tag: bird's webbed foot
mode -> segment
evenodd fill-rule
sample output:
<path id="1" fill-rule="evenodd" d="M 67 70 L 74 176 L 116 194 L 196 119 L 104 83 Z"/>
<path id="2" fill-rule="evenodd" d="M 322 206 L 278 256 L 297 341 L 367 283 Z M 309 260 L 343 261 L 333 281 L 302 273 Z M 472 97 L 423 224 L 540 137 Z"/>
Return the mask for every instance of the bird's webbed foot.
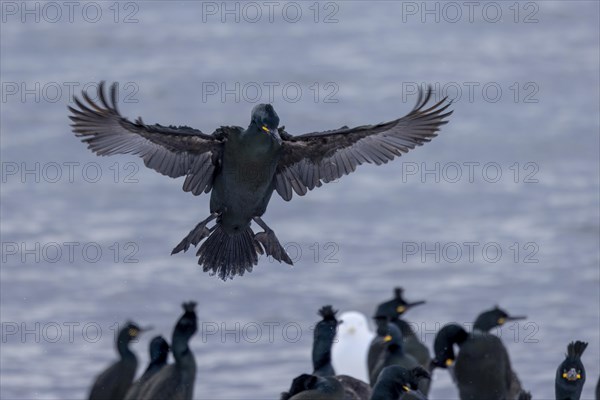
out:
<path id="1" fill-rule="evenodd" d="M 205 238 L 209 236 L 211 231 L 206 227 L 207 224 L 218 217 L 220 213 L 212 213 L 209 217 L 197 224 L 188 234 L 172 251 L 172 255 L 180 252 L 183 250 L 184 252 L 188 250 L 191 244 L 195 246 L 201 241 Z"/>
<path id="2" fill-rule="evenodd" d="M 280 262 L 284 262 L 290 265 L 293 265 L 293 263 L 284 249 L 281 245 L 275 234 L 273 230 L 268 227 L 260 217 L 253 217 L 254 221 L 262 228 L 264 229 L 264 232 L 256 233 L 254 237 L 256 241 L 260 243 L 264 249 L 267 256 L 272 256 L 276 260 Z"/>

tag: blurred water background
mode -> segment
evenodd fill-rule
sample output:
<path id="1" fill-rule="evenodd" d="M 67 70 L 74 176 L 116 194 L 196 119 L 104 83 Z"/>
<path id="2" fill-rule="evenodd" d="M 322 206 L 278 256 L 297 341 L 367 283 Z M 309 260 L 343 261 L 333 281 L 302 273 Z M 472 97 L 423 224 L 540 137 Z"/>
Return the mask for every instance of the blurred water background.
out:
<path id="1" fill-rule="evenodd" d="M 577 339 L 591 343 L 583 357 L 589 375 L 583 397 L 590 400 L 600 371 L 599 184 L 599 5 L 598 1 L 474 2 L 471 10 L 463 3 L 370 1 L 273 3 L 243 3 L 150 1 L 77 3 L 71 14 L 65 3 L 3 2 L 1 33 L 2 100 L 1 104 L 2 220 L 0 395 L 2 399 L 83 399 L 96 374 L 116 357 L 113 347 L 115 326 L 129 318 L 156 328 L 133 346 L 145 368 L 148 342 L 155 333 L 169 337 L 183 301 L 197 300 L 202 330 L 191 342 L 198 365 L 195 399 L 275 399 L 299 373 L 311 371 L 310 349 L 317 308 L 326 304 L 371 315 L 377 303 L 391 297 L 393 286 L 403 286 L 409 299 L 426 299 L 428 304 L 405 315 L 430 346 L 437 328 L 448 322 L 471 323 L 479 312 L 498 304 L 512 313 L 528 315 L 527 321 L 500 329 L 522 383 L 538 399 L 554 399 L 554 374 L 570 341 Z M 383 167 L 364 166 L 352 175 L 286 203 L 275 194 L 264 218 L 296 260 L 293 268 L 263 259 L 251 274 L 225 283 L 200 271 L 193 251 L 170 257 L 170 251 L 196 223 L 208 215 L 208 196 L 195 197 L 181 190 L 182 179 L 172 180 L 146 169 L 135 156 L 96 157 L 70 133 L 66 107 L 70 94 L 101 80 L 119 82 L 122 114 L 152 123 L 191 125 L 209 134 L 220 125 L 247 125 L 253 105 L 271 101 L 291 134 L 385 121 L 407 113 L 416 100 L 415 87 L 427 83 L 455 98 L 453 115 L 436 140 Z M 436 371 L 430 399 L 454 399 L 458 395 L 446 371 Z"/>

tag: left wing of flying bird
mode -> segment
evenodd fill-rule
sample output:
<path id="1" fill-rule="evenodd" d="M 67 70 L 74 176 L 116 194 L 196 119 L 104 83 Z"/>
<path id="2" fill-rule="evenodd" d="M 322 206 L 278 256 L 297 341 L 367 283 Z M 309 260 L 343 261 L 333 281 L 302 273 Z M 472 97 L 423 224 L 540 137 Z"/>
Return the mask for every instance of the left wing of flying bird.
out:
<path id="1" fill-rule="evenodd" d="M 144 124 L 140 117 L 134 123 L 122 116 L 117 109 L 116 83 L 111 86 L 109 99 L 104 92 L 104 81 L 98 87 L 98 102 L 93 101 L 86 92 L 82 93 L 85 103 L 74 97 L 77 108 L 70 107 L 73 132 L 94 152 L 101 156 L 117 154 L 135 154 L 142 158 L 146 166 L 162 174 L 173 178 L 186 176 L 183 189 L 197 195 L 203 192 L 208 193 L 212 187 L 213 175 L 219 164 L 223 145 L 227 137 L 228 127 L 219 128 L 210 136 L 198 130 L 187 127 L 180 127 Z"/>
<path id="2" fill-rule="evenodd" d="M 294 136 L 288 134 L 282 129 L 280 133 L 282 137 L 282 151 L 274 178 L 276 190 L 284 200 L 289 201 L 292 197 L 292 190 L 301 196 L 314 188 L 355 171 L 357 166 L 366 163 L 383 164 L 429 141 L 436 136 L 440 126 L 448 123 L 445 118 L 452 114 L 452 111 L 445 112 L 451 103 L 444 98 L 429 108 L 424 108 L 431 97 L 432 91 L 429 87 L 425 95 L 421 91 L 416 105 L 410 113 L 403 117 L 389 122 L 352 128 L 344 127 L 340 129 Z"/>

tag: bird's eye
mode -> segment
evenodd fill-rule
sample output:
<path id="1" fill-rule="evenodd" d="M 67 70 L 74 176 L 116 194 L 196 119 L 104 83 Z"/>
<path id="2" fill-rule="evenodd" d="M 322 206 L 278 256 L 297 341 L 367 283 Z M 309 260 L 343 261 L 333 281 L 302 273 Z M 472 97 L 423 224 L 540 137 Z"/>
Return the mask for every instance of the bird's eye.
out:
<path id="1" fill-rule="evenodd" d="M 497 322 L 498 322 L 499 325 L 503 325 L 505 322 L 505 318 L 499 318 Z"/>
<path id="2" fill-rule="evenodd" d="M 403 313 L 405 311 L 406 307 L 401 305 L 402 306 L 398 306 L 397 309 L 396 309 L 398 313 Z"/>
<path id="3" fill-rule="evenodd" d="M 263 131 L 268 132 L 269 132 L 269 130 L 267 126 L 265 125 L 264 124 L 261 128 Z"/>
<path id="4" fill-rule="evenodd" d="M 129 335 L 132 337 L 136 337 L 138 333 L 138 330 L 134 328 L 130 328 L 129 331 Z"/>
<path id="5" fill-rule="evenodd" d="M 386 335 L 383 340 L 384 342 L 388 342 L 392 340 L 392 339 L 391 335 Z"/>
<path id="6" fill-rule="evenodd" d="M 445 362 L 446 366 L 448 366 L 448 367 L 452 365 L 453 364 L 453 360 L 451 359 L 447 359 Z"/>

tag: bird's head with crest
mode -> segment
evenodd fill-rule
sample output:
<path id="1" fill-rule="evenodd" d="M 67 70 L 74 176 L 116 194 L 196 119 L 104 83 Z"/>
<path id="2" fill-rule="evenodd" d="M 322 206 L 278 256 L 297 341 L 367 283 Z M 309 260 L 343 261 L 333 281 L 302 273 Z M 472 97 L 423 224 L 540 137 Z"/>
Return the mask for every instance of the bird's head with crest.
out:
<path id="1" fill-rule="evenodd" d="M 280 120 L 272 105 L 270 104 L 258 104 L 252 109 L 251 118 L 251 124 L 261 132 L 268 134 L 274 135 L 278 134 L 278 128 Z"/>

